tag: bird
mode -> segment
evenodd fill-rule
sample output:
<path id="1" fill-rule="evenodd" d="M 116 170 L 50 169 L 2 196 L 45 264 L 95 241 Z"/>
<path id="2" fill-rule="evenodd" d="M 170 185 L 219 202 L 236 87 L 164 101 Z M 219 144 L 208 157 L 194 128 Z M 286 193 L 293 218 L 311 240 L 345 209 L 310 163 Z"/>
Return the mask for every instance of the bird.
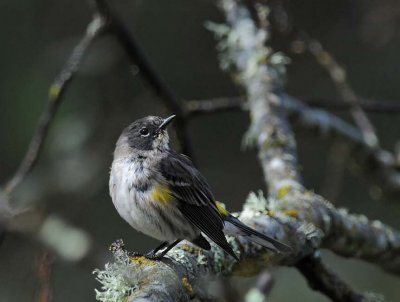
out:
<path id="1" fill-rule="evenodd" d="M 205 250 L 211 250 L 209 239 L 238 261 L 239 259 L 226 239 L 225 234 L 240 235 L 245 236 L 269 250 L 278 253 L 291 253 L 291 247 L 246 225 L 224 208 L 224 204 L 216 201 L 207 181 L 188 156 L 176 152 L 171 146 L 167 126 L 171 124 L 176 115 L 165 118 L 154 116 L 147 116 L 135 121 L 123 130 L 117 141 L 111 167 L 109 183 L 110 196 L 118 213 L 130 226 L 139 231 L 162 242 L 159 246 L 145 254 L 134 253 L 134 255 L 141 255 L 153 260 L 160 260 L 177 244 L 184 239 Z"/>

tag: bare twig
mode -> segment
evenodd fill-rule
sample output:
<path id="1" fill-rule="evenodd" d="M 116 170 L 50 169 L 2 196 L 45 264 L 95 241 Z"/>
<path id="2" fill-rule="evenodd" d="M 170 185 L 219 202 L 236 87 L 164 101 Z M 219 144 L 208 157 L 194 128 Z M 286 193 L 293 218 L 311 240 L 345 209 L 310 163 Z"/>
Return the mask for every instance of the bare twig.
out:
<path id="1" fill-rule="evenodd" d="M 385 195 L 396 198 L 400 195 L 400 174 L 399 163 L 393 154 L 383 149 L 376 147 L 371 147 L 365 140 L 361 132 L 350 124 L 339 118 L 323 110 L 310 108 L 302 102 L 285 94 L 281 94 L 280 97 L 283 105 L 288 111 L 291 122 L 303 128 L 315 131 L 326 136 L 333 136 L 344 140 L 350 147 L 351 154 L 358 164 L 360 169 L 365 172 L 362 176 L 367 177 L 380 186 Z"/>
<path id="2" fill-rule="evenodd" d="M 106 0 L 94 0 L 93 2 L 96 9 L 109 23 L 109 33 L 116 38 L 126 53 L 131 63 L 137 66 L 146 82 L 150 87 L 161 99 L 169 110 L 173 113 L 177 115 L 176 120 L 175 127 L 178 138 L 181 145 L 182 152 L 192 157 L 193 159 L 194 156 L 187 129 L 187 125 L 188 121 L 186 108 L 183 102 L 170 88 L 165 81 L 152 65 L 150 61 L 133 36 L 126 27 L 111 10 Z"/>
<path id="3" fill-rule="evenodd" d="M 380 186 L 385 194 L 390 197 L 400 196 L 400 174 L 399 163 L 394 155 L 388 151 L 380 148 L 370 146 L 365 140 L 361 132 L 351 124 L 336 116 L 326 111 L 318 109 L 311 108 L 299 100 L 284 93 L 277 93 L 281 106 L 287 111 L 288 117 L 292 124 L 301 128 L 317 132 L 326 138 L 326 136 L 343 139 L 350 147 L 350 150 L 353 156 L 359 164 L 360 168 L 367 172 L 362 174 L 367 176 Z M 188 101 L 188 113 L 195 115 L 208 114 L 228 111 L 249 110 L 249 106 L 242 97 L 231 97 L 227 98 L 220 98 L 205 100 L 196 100 Z"/>
<path id="4" fill-rule="evenodd" d="M 235 96 L 230 97 L 221 97 L 202 100 L 190 100 L 186 101 L 186 108 L 189 115 L 196 116 L 206 114 L 234 111 L 238 111 L 247 110 L 246 101 L 246 97 Z M 363 110 L 371 113 L 392 114 L 400 114 L 400 102 L 394 101 L 383 101 L 367 99 L 361 99 L 359 105 Z M 318 97 L 303 97 L 298 98 L 312 108 L 322 108 L 335 111 L 348 110 L 350 105 L 340 100 Z"/>
<path id="5" fill-rule="evenodd" d="M 365 141 L 372 147 L 379 146 L 379 141 L 375 132 L 374 127 L 360 105 L 359 98 L 348 83 L 345 69 L 337 63 L 333 56 L 329 52 L 325 50 L 320 42 L 311 38 L 303 32 L 300 36 L 306 44 L 308 49 L 315 57 L 320 64 L 322 66 L 327 70 L 338 91 L 342 97 L 342 99 L 350 105 L 350 110 L 355 122 L 363 134 Z"/>
<path id="6" fill-rule="evenodd" d="M 400 102 L 396 101 L 388 101 L 374 100 L 362 98 L 358 97 L 358 105 L 365 111 L 373 113 L 394 114 L 400 114 Z M 348 110 L 350 106 L 349 104 L 342 101 L 328 98 L 313 97 L 311 98 L 300 98 L 303 102 L 307 103 L 310 107 L 317 107 L 324 108 L 332 110 Z"/>
<path id="7" fill-rule="evenodd" d="M 186 101 L 186 105 L 187 111 L 190 116 L 196 116 L 205 114 L 226 112 L 229 111 L 242 111 L 245 107 L 245 97 L 222 97 L 220 98 L 211 99 L 203 100 L 192 100 Z"/>
<path id="8" fill-rule="evenodd" d="M 78 70 L 80 64 L 87 50 L 94 40 L 104 29 L 106 24 L 101 16 L 96 15 L 88 26 L 85 35 L 74 49 L 62 70 L 50 87 L 49 92 L 48 102 L 39 119 L 38 124 L 31 139 L 29 146 L 25 155 L 17 170 L 10 180 L 4 185 L 4 191 L 9 195 L 18 186 L 35 165 L 38 159 L 48 133 L 49 128 L 61 103 L 63 94 Z"/>
<path id="9" fill-rule="evenodd" d="M 344 102 L 348 104 L 350 112 L 356 124 L 362 133 L 366 142 L 372 147 L 376 147 L 380 144 L 374 128 L 368 117 L 360 105 L 361 99 L 354 91 L 347 80 L 346 70 L 335 60 L 333 55 L 323 48 L 322 44 L 318 41 L 310 37 L 306 32 L 295 27 L 290 21 L 290 17 L 284 7 L 282 1 L 274 1 L 273 5 L 270 6 L 273 8 L 273 17 L 275 14 L 277 18 L 273 20 L 278 24 L 277 28 L 280 32 L 291 36 L 297 43 L 301 42 L 303 47 L 300 50 L 306 49 L 314 56 L 316 60 L 328 73 L 337 90 L 341 96 Z M 258 0 L 262 2 L 264 0 Z"/>
<path id="10" fill-rule="evenodd" d="M 39 283 L 39 287 L 38 302 L 52 302 L 52 292 L 51 281 L 53 266 L 53 257 L 46 251 L 41 251 L 39 256 L 37 260 L 38 275 Z"/>
<path id="11" fill-rule="evenodd" d="M 320 257 L 315 255 L 312 255 L 303 259 L 296 265 L 299 270 L 307 280 L 309 285 L 311 288 L 324 294 L 336 302 L 360 302 L 367 301 L 367 297 L 355 291 L 335 274 L 324 265 Z"/>

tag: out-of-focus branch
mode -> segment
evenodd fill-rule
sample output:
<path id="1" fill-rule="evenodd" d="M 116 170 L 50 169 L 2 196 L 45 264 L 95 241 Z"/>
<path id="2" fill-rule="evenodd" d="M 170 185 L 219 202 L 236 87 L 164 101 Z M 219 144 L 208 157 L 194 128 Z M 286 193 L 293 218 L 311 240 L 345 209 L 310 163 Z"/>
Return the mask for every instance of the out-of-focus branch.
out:
<path id="1" fill-rule="evenodd" d="M 364 111 L 373 113 L 392 114 L 400 114 L 400 101 L 387 101 L 375 100 L 363 98 L 358 97 L 358 104 Z M 307 104 L 312 107 L 323 108 L 331 110 L 347 110 L 351 107 L 349 104 L 344 102 L 341 100 L 337 100 L 332 98 L 312 97 L 307 98 L 303 97 L 301 100 Z"/>
<path id="2" fill-rule="evenodd" d="M 311 288 L 324 294 L 334 301 L 341 302 L 345 301 L 348 302 L 359 302 L 366 301 L 366 297 L 363 295 L 354 291 L 349 285 L 345 283 L 335 274 L 325 266 L 319 256 L 313 255 L 305 258 L 298 262 L 297 267 L 299 270 L 307 280 L 309 285 Z"/>
<path id="3" fill-rule="evenodd" d="M 63 95 L 77 71 L 82 60 L 87 50 L 94 40 L 104 29 L 106 25 L 103 18 L 99 15 L 95 15 L 92 21 L 88 26 L 84 36 L 75 48 L 58 76 L 50 87 L 49 92 L 48 102 L 41 115 L 25 155 L 17 170 L 10 180 L 5 184 L 4 188 L 5 194 L 10 194 L 22 181 L 35 165 L 38 159 L 48 133 L 49 128 L 61 103 Z M 2 203 L 5 199 L 1 199 Z"/>
<path id="4" fill-rule="evenodd" d="M 311 108 L 302 102 L 285 94 L 281 94 L 281 100 L 284 107 L 287 108 L 290 119 L 294 125 L 320 133 L 327 136 L 333 136 L 344 140 L 350 147 L 351 154 L 363 172 L 364 177 L 369 178 L 381 188 L 384 194 L 396 198 L 400 195 L 400 174 L 399 163 L 394 155 L 388 151 L 377 147 L 371 147 L 365 140 L 361 132 L 355 127 L 341 119 L 323 110 Z"/>
<path id="5" fill-rule="evenodd" d="M 41 250 L 37 260 L 37 275 L 39 282 L 38 302 L 51 302 L 53 299 L 53 295 L 52 291 L 51 282 L 54 260 L 52 256 L 47 251 Z"/>
<path id="6" fill-rule="evenodd" d="M 290 17 L 284 7 L 282 1 L 274 1 L 272 7 L 273 11 L 272 15 L 277 17 L 275 20 L 278 25 L 277 28 L 280 32 L 293 37 L 297 44 L 301 43 L 302 45 L 301 50 L 305 49 L 313 55 L 317 61 L 328 73 L 337 90 L 345 102 L 350 106 L 349 110 L 356 124 L 362 133 L 365 140 L 371 147 L 379 146 L 379 141 L 374 128 L 368 117 L 360 105 L 361 99 L 354 91 L 347 81 L 346 71 L 334 58 L 329 52 L 325 50 L 320 42 L 310 37 L 306 32 L 295 27 L 290 21 Z M 261 2 L 264 0 L 257 0 Z"/>
<path id="7" fill-rule="evenodd" d="M 240 111 L 248 109 L 246 105 L 246 97 L 234 96 L 232 97 L 223 97 L 201 100 L 190 100 L 186 101 L 186 108 L 189 115 L 196 116 L 206 114 L 235 111 Z M 359 104 L 362 109 L 368 112 L 387 114 L 400 114 L 400 102 L 390 101 L 382 101 L 366 99 L 363 99 Z M 301 101 L 313 108 L 321 108 L 338 111 L 343 110 L 349 110 L 349 104 L 339 100 L 317 97 L 313 97 L 311 98 L 300 98 Z"/>
<path id="8" fill-rule="evenodd" d="M 309 37 L 306 33 L 302 32 L 300 38 L 305 42 L 310 53 L 314 55 L 316 59 L 327 71 L 341 96 L 344 101 L 350 105 L 350 112 L 355 122 L 362 133 L 365 140 L 371 147 L 379 146 L 379 141 L 374 129 L 374 127 L 360 105 L 359 106 L 360 101 L 359 98 L 348 83 L 345 69 L 337 63 L 333 56 L 329 52 L 325 50 L 320 42 Z"/>
<path id="9" fill-rule="evenodd" d="M 350 144 L 353 157 L 359 164 L 360 168 L 364 170 L 366 175 L 379 185 L 383 193 L 391 197 L 400 196 L 400 168 L 395 156 L 388 151 L 377 147 L 371 147 L 365 140 L 361 132 L 355 127 L 349 123 L 327 111 L 316 108 L 312 108 L 299 99 L 288 95 L 282 92 L 276 93 L 280 100 L 280 104 L 287 112 L 289 120 L 296 126 L 312 131 L 314 131 L 322 135 L 336 138 L 343 139 L 346 144 Z M 245 101 L 244 97 L 230 97 L 228 98 L 220 98 L 205 100 L 192 100 L 187 102 L 188 106 L 188 112 L 194 116 L 198 115 L 222 112 L 234 110 L 249 110 L 249 106 Z"/>
<path id="10" fill-rule="evenodd" d="M 187 111 L 190 116 L 197 116 L 206 114 L 217 113 L 232 111 L 242 111 L 245 107 L 245 97 L 222 97 L 220 98 L 216 98 L 204 100 L 190 100 L 186 101 L 186 107 Z"/>
<path id="11" fill-rule="evenodd" d="M 89 48 L 97 37 L 99 37 L 107 29 L 107 22 L 101 15 L 95 14 L 92 20 L 88 25 L 85 34 L 77 45 L 76 45 L 64 66 L 50 87 L 49 91 L 48 102 L 40 116 L 39 120 L 24 158 L 15 173 L 0 192 L 0 224 L 4 227 L 3 234 L 7 231 L 20 233 L 28 238 L 36 240 L 40 242 L 55 253 L 54 254 L 68 260 L 90 268 L 102 262 L 107 258 L 101 250 L 94 247 L 94 243 L 86 232 L 70 225 L 61 219 L 45 215 L 36 209 L 14 209 L 9 205 L 10 195 L 32 169 L 38 160 L 50 127 L 53 121 L 63 99 L 63 95 L 76 75 L 80 65 Z"/>
<path id="12" fill-rule="evenodd" d="M 187 129 L 187 125 L 188 121 L 186 108 L 183 102 L 168 85 L 166 82 L 153 66 L 148 58 L 134 37 L 116 15 L 111 10 L 106 0 L 94 0 L 93 3 L 96 10 L 108 21 L 109 25 L 108 33 L 114 37 L 115 37 L 126 53 L 132 64 L 137 66 L 143 78 L 150 87 L 160 98 L 171 112 L 177 115 L 175 125 L 176 132 L 181 146 L 182 152 L 193 158 L 194 156 L 193 149 L 191 145 Z"/>

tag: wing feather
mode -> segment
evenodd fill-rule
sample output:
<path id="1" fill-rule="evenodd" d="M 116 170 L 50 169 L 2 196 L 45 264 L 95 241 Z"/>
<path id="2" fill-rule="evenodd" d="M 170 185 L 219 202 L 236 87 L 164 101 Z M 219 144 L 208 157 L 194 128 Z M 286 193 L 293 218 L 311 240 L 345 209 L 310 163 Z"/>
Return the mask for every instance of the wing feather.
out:
<path id="1" fill-rule="evenodd" d="M 215 204 L 215 200 L 208 184 L 202 175 L 194 166 L 188 157 L 172 151 L 170 151 L 167 157 L 163 158 L 160 163 L 160 170 L 168 185 L 173 195 L 178 201 L 178 206 L 183 215 L 202 232 L 227 252 L 237 259 L 231 247 L 227 241 L 223 232 L 224 224 L 223 220 Z"/>

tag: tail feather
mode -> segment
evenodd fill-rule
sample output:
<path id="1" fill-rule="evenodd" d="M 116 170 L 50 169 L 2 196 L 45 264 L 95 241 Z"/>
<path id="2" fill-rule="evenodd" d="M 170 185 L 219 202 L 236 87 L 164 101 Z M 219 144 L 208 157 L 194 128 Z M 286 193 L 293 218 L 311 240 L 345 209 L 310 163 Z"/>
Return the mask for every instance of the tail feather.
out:
<path id="1" fill-rule="evenodd" d="M 244 224 L 240 220 L 233 216 L 229 214 L 229 215 L 223 217 L 225 224 L 225 229 L 227 233 L 231 233 L 234 235 L 238 235 L 247 236 L 252 241 L 274 252 L 281 253 L 291 253 L 292 249 L 287 245 L 274 239 L 255 230 Z"/>

